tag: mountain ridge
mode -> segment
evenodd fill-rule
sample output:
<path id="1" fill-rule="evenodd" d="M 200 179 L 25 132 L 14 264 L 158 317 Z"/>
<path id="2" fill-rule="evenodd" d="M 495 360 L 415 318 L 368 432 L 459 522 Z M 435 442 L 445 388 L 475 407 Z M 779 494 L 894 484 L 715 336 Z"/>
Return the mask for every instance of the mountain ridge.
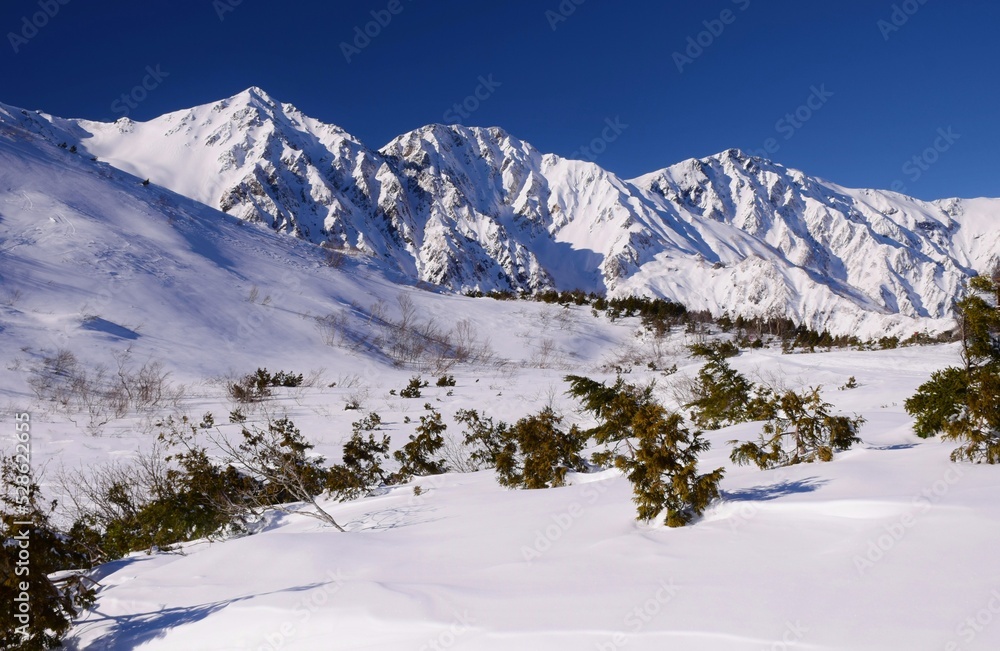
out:
<path id="1" fill-rule="evenodd" d="M 61 139 L 112 165 L 239 218 L 328 247 L 363 253 L 406 277 L 456 291 L 574 289 L 621 294 L 632 293 L 670 298 L 693 308 L 748 317 L 784 315 L 817 329 L 868 333 L 948 328 L 952 302 L 971 273 L 985 270 L 1000 259 L 999 199 L 922 201 L 887 191 L 847 188 L 732 148 L 706 158 L 686 160 L 633 179 L 623 179 L 593 163 L 543 153 L 500 128 L 433 124 L 404 133 L 374 150 L 341 128 L 313 119 L 254 86 L 232 97 L 139 123 L 123 118 L 113 123 L 65 119 L 3 106 L 0 120 L 56 140 Z"/>

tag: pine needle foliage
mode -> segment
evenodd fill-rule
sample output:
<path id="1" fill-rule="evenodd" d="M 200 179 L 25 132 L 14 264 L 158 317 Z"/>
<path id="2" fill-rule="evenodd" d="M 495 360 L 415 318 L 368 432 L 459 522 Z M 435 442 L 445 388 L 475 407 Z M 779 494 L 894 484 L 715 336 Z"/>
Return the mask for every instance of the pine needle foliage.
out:
<path id="1" fill-rule="evenodd" d="M 272 374 L 265 368 L 258 368 L 254 373 L 248 374 L 228 386 L 230 396 L 238 403 L 249 403 L 260 402 L 271 396 L 273 387 L 297 387 L 303 384 L 303 375 L 282 371 Z"/>
<path id="2" fill-rule="evenodd" d="M 353 433 L 348 442 L 344 444 L 341 463 L 330 466 L 326 486 L 329 491 L 345 501 L 365 496 L 377 488 L 388 483 L 389 475 L 384 469 L 382 464 L 389 458 L 390 437 L 385 435 L 378 439 L 373 432 L 378 431 L 381 425 L 381 417 L 373 412 L 361 420 L 353 423 Z"/>
<path id="3" fill-rule="evenodd" d="M 951 455 L 951 460 L 993 464 L 1000 463 L 1000 355 L 1000 266 L 989 276 L 971 278 L 968 295 L 956 304 L 961 332 L 963 366 L 946 368 L 933 374 L 904 405 L 907 412 L 915 418 L 914 430 L 918 436 L 927 437 L 940 433 L 945 440 L 957 441 L 961 444 Z"/>
<path id="4" fill-rule="evenodd" d="M 773 396 L 770 390 L 756 386 L 744 376 L 731 367 L 721 354 L 708 354 L 708 361 L 699 371 L 694 388 L 697 398 L 683 406 L 691 411 L 691 419 L 697 427 L 713 430 L 739 423 L 765 419 L 771 415 L 768 407 Z"/>
<path id="5" fill-rule="evenodd" d="M 495 455 L 495 465 L 499 484 L 511 488 L 536 489 L 564 486 L 568 471 L 586 471 L 586 463 L 580 453 L 587 440 L 575 425 L 567 430 L 560 427 L 563 418 L 547 407 L 538 413 L 521 419 L 509 428 L 501 428 L 499 435 L 499 448 Z"/>
<path id="6" fill-rule="evenodd" d="M 930 438 L 944 431 L 950 422 L 958 417 L 966 400 L 969 389 L 969 375 L 964 368 L 949 367 L 932 373 L 931 379 L 920 386 L 915 394 L 905 401 L 904 406 L 907 412 L 916 419 L 912 428 L 920 438 Z"/>
<path id="7" fill-rule="evenodd" d="M 421 476 L 442 474 L 448 471 L 447 463 L 439 456 L 444 444 L 443 432 L 448 428 L 443 422 L 440 413 L 436 411 L 427 416 L 421 416 L 420 425 L 416 428 L 416 432 L 403 447 L 392 455 L 402 465 L 396 476 L 397 481 L 402 481 L 411 476 Z"/>
<path id="8" fill-rule="evenodd" d="M 762 469 L 766 469 L 817 461 L 827 462 L 832 460 L 835 452 L 849 449 L 853 444 L 861 442 L 857 435 L 864 419 L 860 417 L 834 416 L 829 412 L 833 405 L 823 402 L 819 386 L 809 391 L 801 393 L 788 391 L 774 398 L 768 408 L 772 413 L 765 423 L 758 441 L 739 442 L 735 440 L 728 442 L 735 446 L 731 454 L 732 461 L 739 465 L 755 464 Z"/>
<path id="9" fill-rule="evenodd" d="M 495 468 L 497 464 L 497 459 L 504 447 L 508 437 L 509 426 L 502 421 L 495 424 L 492 418 L 481 414 L 476 410 L 463 410 L 458 411 L 454 416 L 455 420 L 465 426 L 462 444 L 470 449 L 469 457 L 476 466 L 486 468 Z"/>
<path id="10" fill-rule="evenodd" d="M 0 610 L 0 648 L 31 651 L 59 647 L 72 622 L 95 602 L 94 584 L 81 569 L 89 566 L 87 555 L 70 539 L 56 530 L 49 520 L 55 504 L 42 504 L 39 486 L 27 463 L 22 464 L 13 458 L 4 458 L 0 470 L 4 487 L 0 495 L 0 597 L 5 605 Z M 22 612 L 20 604 L 26 604 L 27 612 Z"/>
<path id="11" fill-rule="evenodd" d="M 241 429 L 242 441 L 236 445 L 224 440 L 219 441 L 219 446 L 227 457 L 226 462 L 259 482 L 260 488 L 244 496 L 251 512 L 258 515 L 270 509 L 313 517 L 341 531 L 345 531 L 319 503 L 317 498 L 325 492 L 328 480 L 328 470 L 324 465 L 324 458 L 311 453 L 313 445 L 307 441 L 291 420 L 284 418 L 268 419 L 265 427 L 252 426 Z"/>
<path id="12" fill-rule="evenodd" d="M 407 386 L 400 390 L 399 395 L 404 398 L 418 398 L 422 397 L 421 389 L 428 387 L 428 382 L 424 380 L 419 376 L 413 376 L 408 382 Z"/>
<path id="13" fill-rule="evenodd" d="M 724 474 L 722 467 L 702 475 L 698 473 L 698 456 L 711 446 L 702 436 L 700 431 L 692 431 L 685 427 L 682 416 L 668 411 L 653 398 L 653 385 L 640 388 L 625 382 L 620 376 L 612 386 L 579 376 L 568 376 L 569 394 L 580 400 L 584 410 L 590 412 L 598 421 L 598 425 L 585 434 L 611 446 L 606 452 L 594 454 L 594 461 L 602 465 L 613 465 L 622 471 L 632 484 L 638 520 L 650 521 L 664 514 L 664 523 L 671 528 L 689 524 L 702 514 L 711 502 L 719 497 L 719 484 Z"/>
<path id="14" fill-rule="evenodd" d="M 947 424 L 943 438 L 962 443 L 951 455 L 953 461 L 994 464 L 1000 463 L 1000 372 L 984 368 L 976 368 L 970 375 L 970 382 L 963 409 Z"/>
<path id="15" fill-rule="evenodd" d="M 248 513 L 244 498 L 261 489 L 259 483 L 236 468 L 215 463 L 207 450 L 197 442 L 198 427 L 185 418 L 179 420 L 167 419 L 158 441 L 175 450 L 165 457 L 163 448 L 158 445 L 127 463 L 110 463 L 63 475 L 61 481 L 70 509 L 72 526 L 68 534 L 87 554 L 91 564 L 111 561 L 136 551 L 169 550 L 177 543 L 220 535 L 244 532 Z"/>

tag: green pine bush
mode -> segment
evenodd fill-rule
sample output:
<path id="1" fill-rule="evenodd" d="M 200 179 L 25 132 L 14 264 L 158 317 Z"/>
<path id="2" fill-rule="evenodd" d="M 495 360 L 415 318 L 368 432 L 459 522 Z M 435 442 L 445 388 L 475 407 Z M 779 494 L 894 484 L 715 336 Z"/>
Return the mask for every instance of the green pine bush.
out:
<path id="1" fill-rule="evenodd" d="M 823 401 L 818 387 L 801 394 L 790 390 L 779 396 L 775 396 L 767 408 L 771 413 L 764 426 L 758 441 L 739 442 L 735 440 L 728 442 L 735 446 L 731 454 L 732 461 L 739 465 L 754 464 L 764 469 L 817 461 L 827 462 L 832 460 L 835 452 L 849 449 L 853 444 L 861 442 L 857 434 L 864 421 L 861 417 L 834 416 L 830 414 L 831 405 Z"/>
<path id="2" fill-rule="evenodd" d="M 4 605 L 0 610 L 0 648 L 24 650 L 49 649 L 62 646 L 61 642 L 75 619 L 95 602 L 95 585 L 83 571 L 92 565 L 88 556 L 75 541 L 56 529 L 49 518 L 56 504 L 44 505 L 37 481 L 25 464 L 18 464 L 14 458 L 4 458 L 0 470 L 3 489 L 0 493 L 0 565 L 0 598 Z M 20 555 L 22 544 L 27 544 L 30 555 L 30 565 Z M 28 613 L 21 612 L 20 603 L 27 603 Z M 58 578 L 51 577 L 58 572 Z"/>
<path id="3" fill-rule="evenodd" d="M 700 369 L 695 382 L 694 392 L 697 397 L 683 406 L 692 410 L 691 418 L 695 425 L 701 428 L 712 430 L 739 423 L 767 418 L 771 414 L 767 406 L 771 403 L 772 393 L 768 389 L 756 386 L 744 376 L 728 365 L 724 357 L 715 353 L 709 354 L 707 363 Z"/>
<path id="4" fill-rule="evenodd" d="M 496 468 L 497 459 L 507 440 L 508 425 L 504 422 L 494 423 L 491 417 L 482 416 L 475 410 L 459 410 L 455 415 L 455 420 L 465 426 L 463 445 L 471 449 L 469 456 L 471 460 L 477 467 L 490 468 Z"/>
<path id="5" fill-rule="evenodd" d="M 920 438 L 928 438 L 946 430 L 950 422 L 958 416 L 969 390 L 969 375 L 964 368 L 950 367 L 932 373 L 931 379 L 920 386 L 915 394 L 904 402 L 904 407 L 909 414 L 915 418 L 914 431 Z"/>
<path id="6" fill-rule="evenodd" d="M 580 454 L 587 439 L 575 425 L 567 430 L 560 427 L 563 419 L 547 406 L 539 413 L 521 419 L 511 427 L 502 429 L 498 435 L 499 448 L 494 455 L 498 481 L 501 485 L 511 488 L 536 489 L 563 486 L 568 471 L 586 471 L 586 462 Z"/>
<path id="7" fill-rule="evenodd" d="M 399 395 L 404 398 L 418 398 L 422 397 L 421 389 L 428 387 L 428 382 L 423 380 L 420 376 L 415 376 L 410 379 L 408 384 L 404 389 L 400 390 Z"/>
<path id="8" fill-rule="evenodd" d="M 610 448 L 594 455 L 595 464 L 615 466 L 623 472 L 633 486 L 633 500 L 637 508 L 637 520 L 650 521 L 665 513 L 663 522 L 670 527 L 685 526 L 702 514 L 711 502 L 719 497 L 719 485 L 724 473 L 722 467 L 705 474 L 698 474 L 698 456 L 711 446 L 698 431 L 687 430 L 680 414 L 670 413 L 653 398 L 653 384 L 641 388 L 623 381 L 619 376 L 612 387 L 581 376 L 567 376 L 570 386 L 569 393 L 581 401 L 582 407 L 597 419 L 597 426 L 585 433 Z"/>
<path id="9" fill-rule="evenodd" d="M 927 437 L 941 433 L 944 439 L 956 441 L 961 444 L 951 455 L 953 460 L 993 464 L 1000 463 L 1000 349 L 1000 265 L 990 277 L 979 276 L 971 280 L 968 295 L 956 304 L 959 315 L 962 349 L 962 367 L 950 367 L 934 373 L 929 381 L 919 387 L 917 393 L 904 403 L 906 411 L 915 418 L 914 430 L 918 436 Z"/>
<path id="10" fill-rule="evenodd" d="M 261 402 L 272 395 L 271 388 L 282 387 L 292 388 L 301 386 L 304 381 L 303 375 L 282 371 L 272 374 L 265 368 L 258 368 L 254 373 L 248 374 L 228 386 L 230 397 L 238 403 L 248 403 Z"/>
<path id="11" fill-rule="evenodd" d="M 344 501 L 364 496 L 389 481 L 389 475 L 384 469 L 382 464 L 389 458 L 390 438 L 385 434 L 378 440 L 372 432 L 380 430 L 381 420 L 379 415 L 373 412 L 361 420 L 353 423 L 353 434 L 349 441 L 343 445 L 342 463 L 333 465 L 329 470 L 326 488 Z"/>
<path id="12" fill-rule="evenodd" d="M 434 411 L 429 416 L 421 416 L 415 435 L 411 436 L 409 442 L 392 455 L 402 465 L 397 474 L 397 481 L 402 481 L 406 478 L 413 476 L 433 475 L 445 473 L 448 469 L 447 465 L 439 455 L 444 444 L 443 433 L 448 427 L 443 423 L 439 412 Z"/>

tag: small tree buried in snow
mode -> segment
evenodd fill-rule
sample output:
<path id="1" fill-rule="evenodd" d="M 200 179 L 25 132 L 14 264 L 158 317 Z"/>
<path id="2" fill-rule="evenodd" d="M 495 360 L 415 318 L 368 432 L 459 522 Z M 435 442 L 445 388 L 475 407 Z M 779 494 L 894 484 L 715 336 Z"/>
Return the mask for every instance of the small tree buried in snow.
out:
<path id="1" fill-rule="evenodd" d="M 546 408 L 537 414 L 523 418 L 512 426 L 502 422 L 494 423 L 492 418 L 480 415 L 476 410 L 459 410 L 454 418 L 466 426 L 463 444 L 471 449 L 470 461 L 477 466 L 496 469 L 498 483 L 509 488 L 536 489 L 563 486 L 568 471 L 586 471 L 586 463 L 580 453 L 587 439 L 575 426 L 566 431 L 560 427 L 562 420 L 551 408 Z"/>
<path id="2" fill-rule="evenodd" d="M 611 444 L 611 449 L 594 455 L 595 462 L 619 468 L 631 482 L 639 520 L 650 521 L 665 512 L 664 523 L 671 527 L 684 526 L 700 516 L 711 502 L 719 497 L 719 485 L 724 473 L 722 467 L 703 475 L 697 472 L 698 455 L 710 447 L 698 431 L 692 432 L 683 426 L 683 418 L 678 414 L 672 414 L 653 399 L 652 385 L 642 388 L 626 383 L 619 377 L 612 387 L 584 377 L 568 376 L 571 387 L 569 393 L 582 401 L 583 407 L 597 418 L 598 426 L 588 432 L 600 443 Z"/>
<path id="3" fill-rule="evenodd" d="M 691 419 L 699 427 L 712 430 L 739 423 L 765 418 L 767 414 L 766 405 L 772 394 L 769 390 L 757 387 L 729 365 L 721 354 L 710 353 L 706 364 L 700 369 L 694 387 L 696 398 L 683 406 L 692 410 Z"/>
<path id="4" fill-rule="evenodd" d="M 287 417 L 268 421 L 264 430 L 255 426 L 242 428 L 242 442 L 237 445 L 224 441 L 220 441 L 220 448 L 229 456 L 228 463 L 244 471 L 262 483 L 262 488 L 248 496 L 247 503 L 256 513 L 271 509 L 287 513 L 297 513 L 318 519 L 340 531 L 345 531 L 329 513 L 318 504 L 317 497 L 325 492 L 328 479 L 328 470 L 323 467 L 323 457 L 310 456 L 309 452 L 314 446 L 306 441 L 294 424 Z M 303 503 L 297 507 L 291 503 Z"/>
<path id="5" fill-rule="evenodd" d="M 42 503 L 38 484 L 28 465 L 11 458 L 3 458 L 1 463 L 2 489 L 0 493 L 0 596 L 4 604 L 0 612 L 0 648 L 29 650 L 62 647 L 61 640 L 69 630 L 74 620 L 93 604 L 95 597 L 94 582 L 80 569 L 88 564 L 87 555 L 80 550 L 77 543 L 55 529 L 50 522 L 51 507 Z M 30 562 L 25 564 L 25 545 L 30 552 Z"/>
<path id="6" fill-rule="evenodd" d="M 523 418 L 510 427 L 497 427 L 497 438 L 499 447 L 495 455 L 495 466 L 499 484 L 511 488 L 536 489 L 564 486 L 567 471 L 584 471 L 587 465 L 580 453 L 587 439 L 575 426 L 566 431 L 559 427 L 563 419 L 550 408 L 546 408 L 537 414 Z"/>
<path id="7" fill-rule="evenodd" d="M 835 452 L 849 449 L 853 444 L 861 442 L 856 433 L 865 420 L 860 417 L 834 416 L 830 414 L 831 404 L 823 402 L 819 387 L 802 394 L 790 391 L 775 397 L 768 407 L 770 413 L 758 441 L 741 442 L 734 440 L 729 442 L 734 448 L 731 454 L 732 461 L 739 465 L 755 464 L 762 469 L 766 469 L 815 461 L 827 462 L 832 460 Z"/>
<path id="8" fill-rule="evenodd" d="M 261 488 L 260 484 L 231 466 L 221 466 L 214 463 L 207 450 L 196 442 L 198 428 L 185 419 L 178 421 L 169 418 L 159 439 L 175 449 L 168 457 L 159 445 L 127 462 L 115 462 L 62 473 L 59 482 L 65 496 L 64 503 L 73 524 L 69 534 L 89 555 L 94 564 L 115 560 L 135 551 L 169 550 L 176 543 L 202 538 L 244 532 L 248 511 L 244 504 L 245 496 L 253 494 Z"/>
<path id="9" fill-rule="evenodd" d="M 957 304 L 962 337 L 962 367 L 950 367 L 934 373 L 929 381 L 920 386 L 917 393 L 905 402 L 905 409 L 915 420 L 914 429 L 918 436 L 929 437 L 942 432 L 943 438 L 963 443 L 951 455 L 952 460 L 994 464 L 1000 463 L 1000 349 L 1000 267 L 989 277 L 975 277 L 970 282 L 971 293 Z"/>
<path id="10" fill-rule="evenodd" d="M 508 424 L 501 422 L 495 424 L 491 417 L 482 416 L 475 410 L 459 410 L 455 415 L 455 420 L 465 425 L 463 445 L 471 449 L 469 456 L 472 463 L 478 467 L 487 468 L 495 468 L 497 464 L 497 457 L 501 452 L 508 438 Z"/>
<path id="11" fill-rule="evenodd" d="M 390 437 L 384 435 L 378 440 L 372 432 L 379 429 L 381 422 L 380 416 L 373 412 L 360 421 L 353 423 L 353 433 L 351 439 L 343 445 L 342 463 L 333 465 L 329 470 L 326 487 L 343 501 L 365 496 L 375 489 L 388 483 L 389 477 L 381 465 L 389 458 Z"/>
<path id="12" fill-rule="evenodd" d="M 265 368 L 258 368 L 254 373 L 248 374 L 228 385 L 229 396 L 235 401 L 244 404 L 260 402 L 266 399 L 272 395 L 271 388 L 282 387 L 292 388 L 301 386 L 304 380 L 303 375 L 282 371 L 272 374 Z"/>
<path id="13" fill-rule="evenodd" d="M 482 468 L 496 468 L 498 457 L 508 439 L 507 431 L 509 427 L 506 422 L 493 423 L 493 419 L 488 416 L 480 416 L 478 411 L 474 409 L 459 409 L 455 414 L 455 420 L 465 425 L 465 436 L 462 440 L 462 444 L 471 449 L 469 457 L 473 463 Z"/>
<path id="14" fill-rule="evenodd" d="M 411 378 L 409 381 L 407 386 L 400 390 L 399 395 L 404 398 L 418 398 L 422 397 L 421 389 L 428 387 L 428 382 L 424 380 L 419 375 Z"/>
<path id="15" fill-rule="evenodd" d="M 719 484 L 725 472 L 721 467 L 707 474 L 697 474 L 698 455 L 711 446 L 696 432 L 692 433 L 683 426 L 683 418 L 678 414 L 668 414 L 660 405 L 652 405 L 641 410 L 636 419 L 637 442 L 630 445 L 630 455 L 619 455 L 614 464 L 623 471 L 633 486 L 634 500 L 637 506 L 637 519 L 651 521 L 665 511 L 665 524 L 670 527 L 685 526 L 701 514 L 711 501 L 719 497 Z"/>
<path id="16" fill-rule="evenodd" d="M 444 443 L 442 434 L 448 427 L 443 423 L 439 412 L 432 412 L 431 416 L 420 416 L 421 424 L 416 428 L 416 432 L 402 449 L 396 451 L 393 456 L 402 465 L 395 478 L 400 482 L 412 476 L 435 475 L 447 472 L 447 465 L 439 455 Z"/>

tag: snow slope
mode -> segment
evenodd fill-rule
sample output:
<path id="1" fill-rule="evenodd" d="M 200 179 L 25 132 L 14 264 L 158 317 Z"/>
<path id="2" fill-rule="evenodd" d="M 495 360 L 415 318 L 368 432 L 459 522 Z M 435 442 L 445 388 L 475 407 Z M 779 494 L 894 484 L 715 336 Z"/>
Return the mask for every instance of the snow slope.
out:
<path id="1" fill-rule="evenodd" d="M 196 542 L 174 553 L 138 554 L 97 569 L 98 603 L 72 630 L 69 647 L 83 650 L 358 649 L 681 649 L 718 651 L 801 648 L 827 651 L 952 649 L 991 650 L 1000 646 L 999 581 L 993 549 L 1000 530 L 997 469 L 951 464 L 950 445 L 916 439 L 900 404 L 933 370 L 957 362 L 956 346 L 787 356 L 767 349 L 736 358 L 733 365 L 756 379 L 792 388 L 821 384 L 837 408 L 865 416 L 864 444 L 827 464 L 764 472 L 728 466 L 726 440 L 753 437 L 759 426 L 749 423 L 713 433 L 703 467 L 727 466 L 723 498 L 696 525 L 678 530 L 636 523 L 627 482 L 614 471 L 574 476 L 566 488 L 530 492 L 502 490 L 488 471 L 420 478 L 421 496 L 407 487 L 330 508 L 349 531 L 341 534 L 300 517 L 276 517 L 257 535 L 215 543 Z M 678 332 L 662 343 L 641 336 L 633 319 L 610 324 L 585 309 L 475 299 L 424 290 L 399 282 L 412 277 L 363 256 L 350 256 L 339 269 L 330 267 L 316 246 L 238 219 L 101 162 L 56 146 L 60 133 L 12 109 L 0 124 L 0 328 L 5 363 L 0 368 L 0 427 L 10 428 L 14 410 L 34 412 L 34 463 L 52 472 L 124 459 L 153 444 L 153 434 L 137 416 L 114 422 L 92 434 L 80 418 L 36 402 L 24 381 L 41 354 L 65 346 L 92 367 L 129 348 L 136 359 L 162 360 L 189 391 L 179 410 L 197 418 L 210 410 L 221 423 L 232 406 L 211 378 L 265 366 L 320 375 L 313 387 L 281 392 L 267 407 L 272 414 L 286 413 L 331 461 L 360 413 L 343 409 L 352 398 L 380 414 L 395 447 L 404 443 L 428 404 L 444 413 L 452 439 L 459 434 L 451 416 L 460 408 L 476 408 L 509 422 L 551 403 L 573 423 L 581 420 L 560 379 L 569 371 L 606 379 L 609 365 L 635 366 L 630 381 L 659 380 L 660 399 L 673 404 L 672 385 L 698 368 L 685 351 L 689 336 Z M 418 319 L 448 329 L 467 319 L 496 352 L 492 363 L 455 366 L 456 388 L 427 388 L 423 399 L 407 400 L 391 394 L 421 369 L 391 366 L 381 346 L 342 336 L 330 342 L 315 320 L 334 313 L 339 332 L 364 336 L 378 311 L 400 314 L 399 295 L 415 303 Z M 560 169 L 577 184 L 603 177 L 596 167 L 539 156 L 511 142 L 509 152 L 545 169 Z M 607 222 L 657 202 L 653 191 L 637 200 L 621 181 L 622 199 L 607 204 Z M 565 237 L 596 249 L 609 244 L 572 219 Z M 982 239 L 959 230 L 953 241 L 970 261 L 983 250 Z M 990 202 L 961 202 L 960 209 L 988 224 Z M 659 367 L 680 366 L 676 377 L 646 370 L 644 362 L 658 356 Z M 566 209 L 602 201 L 557 194 Z M 862 388 L 836 391 L 852 375 Z M 694 234 L 677 223 L 665 232 Z"/>
<path id="2" fill-rule="evenodd" d="M 98 607 L 76 626 L 70 640 L 78 649 L 483 649 L 678 648 L 713 651 L 795 648 L 852 651 L 960 648 L 987 651 L 1000 643 L 1000 631 L 990 610 L 998 588 L 991 549 L 1000 528 L 1000 511 L 993 500 L 1000 482 L 994 468 L 957 466 L 948 461 L 949 445 L 915 439 L 899 404 L 932 369 L 953 361 L 957 350 L 950 348 L 787 356 L 765 351 L 735 361 L 747 373 L 782 374 L 789 388 L 822 381 L 838 407 L 865 415 L 864 445 L 829 463 L 768 472 L 728 467 L 726 440 L 755 435 L 756 426 L 744 425 L 709 434 L 714 447 L 702 460 L 706 467 L 727 466 L 723 499 L 692 527 L 679 530 L 634 523 L 628 483 L 614 471 L 574 477 L 567 488 L 531 492 L 502 490 L 489 472 L 422 478 L 419 498 L 405 485 L 386 494 L 328 508 L 349 531 L 343 535 L 303 518 L 283 517 L 255 536 L 222 542 L 190 544 L 179 553 L 134 556 L 99 569 L 101 589 Z M 542 407 L 546 388 L 557 382 L 549 372 L 519 371 L 497 396 L 474 371 L 462 369 L 454 397 L 432 388 L 426 398 L 448 415 L 470 405 L 507 418 Z M 343 436 L 349 418 L 331 392 L 318 391 L 277 401 L 325 451 Z M 46 423 L 40 443 L 62 438 L 63 456 L 90 463 L 130 453 L 141 436 L 73 440 L 65 425 Z M 420 414 L 388 394 L 403 378 L 373 379 L 368 406 L 383 415 L 394 440 L 403 437 L 402 416 Z M 862 387 L 846 393 L 831 389 L 854 375 Z M 572 405 L 559 397 L 556 408 L 574 420 Z M 197 409 L 226 409 L 200 398 Z"/>
<path id="3" fill-rule="evenodd" d="M 827 464 L 767 472 L 730 468 L 723 485 L 726 498 L 693 527 L 677 530 L 634 523 L 628 484 L 614 472 L 575 477 L 567 488 L 530 492 L 500 490 L 489 472 L 419 479 L 426 492 L 415 498 L 407 487 L 351 504 L 330 506 L 350 532 L 341 534 L 290 518 L 255 536 L 214 545 L 194 544 L 181 555 L 136 556 L 105 569 L 99 610 L 78 626 L 74 637 L 84 649 L 435 649 L 683 649 L 712 651 L 778 649 L 930 651 L 955 640 L 957 648 L 987 651 L 1000 643 L 1000 624 L 990 621 L 978 631 L 962 621 L 988 609 L 998 588 L 991 548 L 1000 527 L 996 469 L 952 465 L 945 445 L 916 441 L 898 407 L 878 407 L 877 400 L 895 401 L 953 351 L 884 354 L 881 360 L 858 354 L 809 355 L 788 359 L 770 355 L 751 360 L 763 368 L 794 373 L 820 363 L 829 378 L 856 374 L 863 388 L 835 398 L 844 408 L 861 410 L 871 421 L 864 434 L 866 445 Z M 726 464 L 726 438 L 753 435 L 752 425 L 712 433 L 713 448 L 703 462 L 709 467 Z M 470 387 L 462 380 L 456 393 L 467 396 Z"/>
<path id="4" fill-rule="evenodd" d="M 888 330 L 918 329 L 914 317 L 937 329 L 950 314 L 951 304 L 970 274 L 990 268 L 1000 260 L 1000 232 L 996 200 L 924 202 L 887 191 L 851 190 L 731 149 L 714 158 L 687 161 L 635 180 L 636 185 L 652 196 L 665 211 L 674 206 L 699 232 L 714 264 L 711 271 L 692 270 L 682 260 L 644 267 L 629 281 L 632 288 L 652 288 L 655 293 L 671 295 L 679 282 L 710 290 L 700 300 L 696 292 L 687 304 L 714 311 L 725 305 L 742 305 L 742 311 L 757 314 L 788 314 L 795 320 L 839 332 L 876 332 L 880 323 Z"/>
<path id="5" fill-rule="evenodd" d="M 544 154 L 500 129 L 431 125 L 402 135 L 375 152 L 336 126 L 320 123 L 255 87 L 231 98 L 137 123 L 124 118 L 112 124 L 63 119 L 6 108 L 0 118 L 56 140 L 72 143 L 119 168 L 228 213 L 316 243 L 362 251 L 387 269 L 455 291 L 565 289 L 664 296 L 694 308 L 753 317 L 783 314 L 818 329 L 869 336 L 949 328 L 951 301 L 969 275 L 1000 261 L 999 201 L 989 199 L 924 202 L 891 192 L 847 189 L 732 149 L 702 160 L 689 160 L 629 182 L 592 164 Z"/>
<path id="6" fill-rule="evenodd" d="M 346 255 L 336 266 L 329 265 L 321 248 L 238 219 L 98 162 L 56 146 L 29 130 L 0 126 L 0 329 L 7 364 L 17 373 L 3 376 L 0 387 L 13 396 L 28 399 L 23 372 L 43 354 L 66 347 L 88 364 L 110 363 L 113 352 L 133 348 L 137 358 L 162 359 L 181 381 L 203 381 L 230 371 L 244 373 L 261 366 L 327 370 L 331 380 L 343 375 L 369 380 L 383 374 L 404 383 L 413 370 L 396 368 L 390 350 L 393 343 L 379 323 L 396 321 L 407 309 L 414 327 L 442 338 L 450 333 L 503 374 L 507 367 L 537 364 L 540 355 L 551 362 L 599 364 L 609 348 L 631 337 L 631 329 L 592 317 L 585 308 L 565 309 L 531 302 L 514 302 L 498 313 L 495 301 L 452 295 L 417 287 L 361 255 Z M 420 358 L 417 363 L 435 366 L 434 359 Z"/>

